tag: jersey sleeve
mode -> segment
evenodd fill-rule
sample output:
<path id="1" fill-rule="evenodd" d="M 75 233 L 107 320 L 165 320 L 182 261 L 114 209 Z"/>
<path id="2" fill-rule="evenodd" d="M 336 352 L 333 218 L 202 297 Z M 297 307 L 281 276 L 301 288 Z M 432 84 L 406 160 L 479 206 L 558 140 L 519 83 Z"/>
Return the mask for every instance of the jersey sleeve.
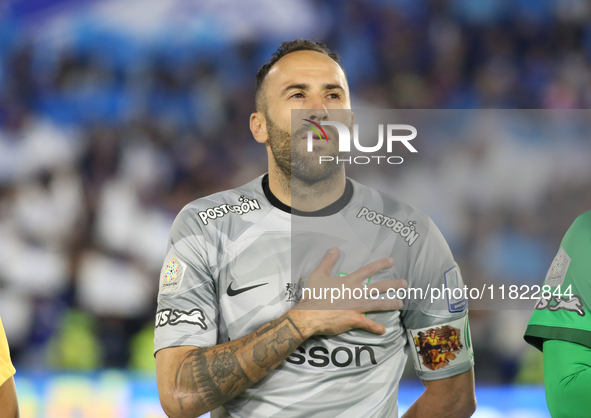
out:
<path id="1" fill-rule="evenodd" d="M 526 330 L 524 337 L 527 342 L 540 350 L 543 350 L 543 341 L 548 340 L 561 340 L 581 344 L 591 349 L 591 312 L 589 308 L 591 301 L 591 210 L 578 217 L 563 238 L 560 248 L 547 273 L 543 285 L 551 291 L 547 295 L 542 294 L 534 309 Z"/>
<path id="2" fill-rule="evenodd" d="M 218 301 L 212 271 L 216 263 L 216 247 L 212 245 L 199 224 L 197 211 L 185 207 L 179 214 L 172 225 L 167 254 L 160 275 L 155 324 L 154 353 L 163 348 L 188 345 L 201 347 L 215 345 L 217 341 Z"/>
<path id="3" fill-rule="evenodd" d="M 543 343 L 544 353 L 544 377 L 546 397 L 549 411 L 553 417 L 581 417 L 588 416 L 591 409 L 591 399 L 588 395 L 591 391 L 591 349 L 582 345 L 560 340 L 548 340 Z"/>
<path id="4" fill-rule="evenodd" d="M 401 316 L 409 340 L 411 355 L 418 376 L 424 380 L 437 380 L 451 377 L 469 370 L 474 366 L 474 359 L 468 320 L 468 304 L 463 292 L 464 285 L 461 273 L 443 236 L 432 220 L 427 218 L 429 229 L 424 243 L 415 257 L 411 261 L 408 272 L 409 289 L 415 289 L 404 302 L 406 309 Z M 449 339 L 453 335 L 457 336 L 457 341 L 450 344 Z M 429 341 L 440 341 L 433 345 Z"/>
<path id="5" fill-rule="evenodd" d="M 10 377 L 14 375 L 15 371 L 10 358 L 10 354 L 8 344 L 1 320 L 0 321 L 0 386 L 6 382 Z"/>

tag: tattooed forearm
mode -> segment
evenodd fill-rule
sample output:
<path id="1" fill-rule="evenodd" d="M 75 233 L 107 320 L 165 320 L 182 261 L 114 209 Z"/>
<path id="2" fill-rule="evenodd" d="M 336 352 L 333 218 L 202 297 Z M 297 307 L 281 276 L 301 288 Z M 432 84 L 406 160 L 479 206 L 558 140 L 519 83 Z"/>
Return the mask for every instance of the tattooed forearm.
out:
<path id="1" fill-rule="evenodd" d="M 265 325 L 255 332 L 241 339 L 212 347 L 195 349 L 185 356 L 177 369 L 175 381 L 175 395 L 178 401 L 180 409 L 184 411 L 198 411 L 202 413 L 211 410 L 235 397 L 262 378 L 277 366 L 305 340 L 298 328 L 287 314 L 280 318 Z"/>
<path id="2" fill-rule="evenodd" d="M 176 389 L 180 408 L 185 409 L 185 403 L 189 403 L 194 408 L 214 402 L 227 396 L 233 397 L 239 393 L 234 389 L 243 379 L 249 386 L 252 384 L 244 372 L 240 364 L 235 357 L 237 347 L 219 348 L 213 347 L 209 349 L 199 348 L 187 354 L 177 372 L 176 380 Z"/>
<path id="3" fill-rule="evenodd" d="M 275 368 L 278 358 L 284 359 L 283 353 L 291 354 L 302 342 L 299 332 L 294 335 L 293 330 L 293 323 L 287 323 L 281 325 L 275 329 L 274 335 L 271 340 L 263 340 L 254 344 L 253 355 L 254 362 L 261 368 L 265 369 L 268 372 Z"/>

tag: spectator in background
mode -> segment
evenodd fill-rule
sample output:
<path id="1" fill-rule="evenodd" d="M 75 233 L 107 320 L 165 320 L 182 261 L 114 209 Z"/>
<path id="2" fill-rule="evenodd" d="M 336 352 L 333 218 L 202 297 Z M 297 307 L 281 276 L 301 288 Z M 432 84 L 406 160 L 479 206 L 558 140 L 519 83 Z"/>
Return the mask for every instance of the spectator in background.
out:
<path id="1" fill-rule="evenodd" d="M 12 364 L 10 357 L 7 340 L 4 331 L 1 320 L 0 321 L 0 407 L 0 418 L 14 418 L 19 416 L 16 389 L 13 376 L 15 372 L 15 369 Z"/>

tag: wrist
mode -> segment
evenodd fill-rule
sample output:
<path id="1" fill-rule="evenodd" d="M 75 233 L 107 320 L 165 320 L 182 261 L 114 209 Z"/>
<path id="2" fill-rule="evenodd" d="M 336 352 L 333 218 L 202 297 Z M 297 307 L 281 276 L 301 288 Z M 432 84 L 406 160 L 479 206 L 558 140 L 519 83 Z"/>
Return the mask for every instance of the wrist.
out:
<path id="1" fill-rule="evenodd" d="M 313 311 L 292 309 L 286 314 L 298 330 L 300 334 L 303 338 L 305 340 L 313 336 L 317 332 L 318 328 L 317 324 L 314 318 Z"/>

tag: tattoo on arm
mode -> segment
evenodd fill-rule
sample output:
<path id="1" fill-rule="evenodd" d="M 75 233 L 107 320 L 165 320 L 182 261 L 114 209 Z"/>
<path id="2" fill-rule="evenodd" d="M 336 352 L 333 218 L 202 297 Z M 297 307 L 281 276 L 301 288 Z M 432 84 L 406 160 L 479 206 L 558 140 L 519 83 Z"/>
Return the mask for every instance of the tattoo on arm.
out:
<path id="1" fill-rule="evenodd" d="M 281 324 L 274 330 L 273 338 L 269 340 L 265 339 L 254 344 L 253 355 L 254 362 L 268 373 L 278 365 L 278 358 L 281 361 L 286 357 L 285 352 L 288 355 L 296 349 L 301 343 L 299 332 L 294 335 L 293 328 L 297 329 L 291 320 L 287 319 L 292 323 Z"/>
<path id="2" fill-rule="evenodd" d="M 188 353 L 181 362 L 177 370 L 175 380 L 175 392 L 181 410 L 192 409 L 209 411 L 235 397 L 262 378 L 277 366 L 305 340 L 296 325 L 287 315 L 267 324 L 255 332 L 241 339 L 212 347 L 198 348 Z"/>

